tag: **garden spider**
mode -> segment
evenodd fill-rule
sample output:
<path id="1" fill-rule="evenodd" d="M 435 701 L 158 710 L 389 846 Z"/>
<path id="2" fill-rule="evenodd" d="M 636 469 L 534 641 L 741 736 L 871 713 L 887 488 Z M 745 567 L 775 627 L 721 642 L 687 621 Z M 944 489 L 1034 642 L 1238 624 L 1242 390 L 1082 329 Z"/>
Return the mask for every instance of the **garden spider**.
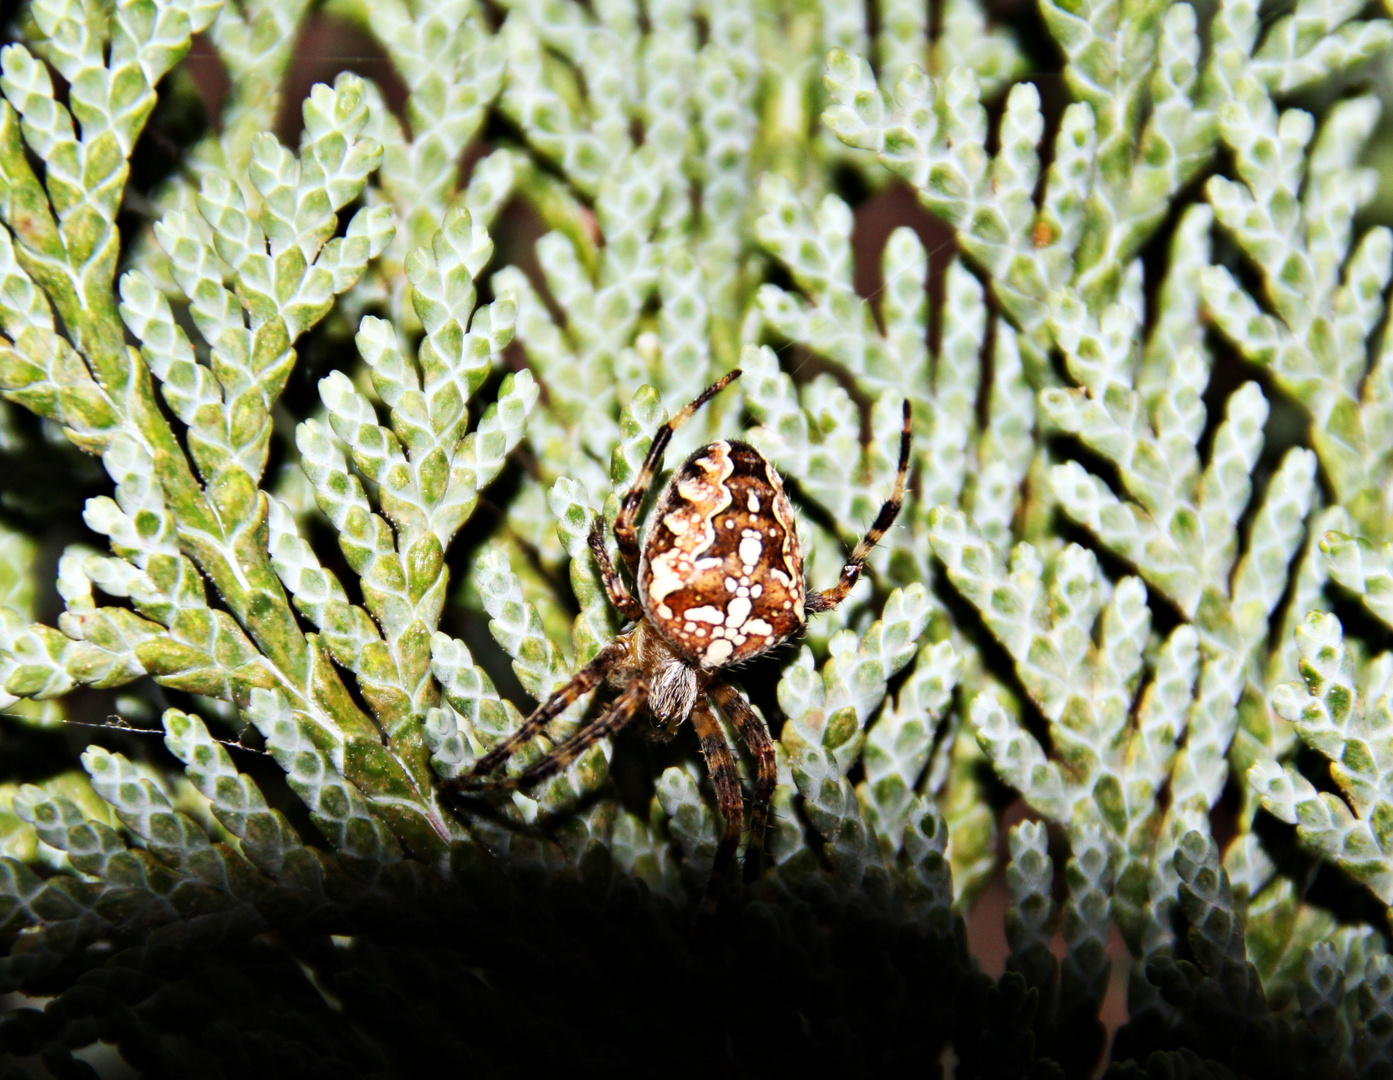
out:
<path id="1" fill-rule="evenodd" d="M 765 724 L 736 689 L 723 679 L 724 670 L 759 656 L 805 630 L 805 616 L 837 607 L 856 584 L 870 551 L 895 520 L 903 500 L 911 444 L 909 404 L 906 400 L 897 474 L 891 495 L 847 561 L 835 587 L 808 594 L 794 513 L 777 473 L 763 454 L 745 442 L 724 439 L 699 448 L 674 473 L 655 504 L 642 547 L 635 532 L 637 515 L 674 431 L 742 372 L 737 368 L 714 383 L 658 430 L 634 484 L 625 495 L 613 528 L 618 548 L 639 597 L 630 594 L 603 543 L 603 516 L 596 518 L 588 539 L 612 604 L 633 624 L 530 715 L 519 729 L 479 759 L 468 774 L 448 783 L 452 789 L 470 791 L 526 789 L 559 772 L 597 741 L 619 732 L 646 707 L 671 731 L 689 717 L 699 738 L 725 824 L 712 869 L 712 882 L 721 878 L 737 850 L 742 822 L 743 801 L 732 750 L 712 710 L 718 707 L 734 724 L 756 759 L 757 769 L 745 862 L 746 880 L 758 875 L 766 825 L 776 780 L 775 748 Z M 515 776 L 491 777 L 509 757 L 577 699 L 605 681 L 622 692 L 600 717 Z"/>

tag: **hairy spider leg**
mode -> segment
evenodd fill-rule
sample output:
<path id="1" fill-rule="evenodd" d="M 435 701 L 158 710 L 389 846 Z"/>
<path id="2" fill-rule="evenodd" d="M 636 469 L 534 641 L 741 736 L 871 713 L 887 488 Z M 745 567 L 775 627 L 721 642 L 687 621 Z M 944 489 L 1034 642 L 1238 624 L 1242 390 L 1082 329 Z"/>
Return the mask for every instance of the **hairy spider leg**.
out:
<path id="1" fill-rule="evenodd" d="M 892 525 L 902 507 L 910 459 L 911 442 L 911 406 L 906 398 L 903 407 L 903 421 L 898 468 L 891 496 L 882 506 L 870 528 L 855 548 L 844 566 L 837 584 L 833 588 L 807 594 L 804 611 L 810 614 L 831 610 L 843 602 L 859 579 L 863 566 L 871 551 Z"/>
<path id="2" fill-rule="evenodd" d="M 706 700 L 700 698 L 692 710 L 690 717 L 699 739 L 713 785 L 724 824 L 724 832 L 719 840 L 711 873 L 711 889 L 724 878 L 725 873 L 737 850 L 742 825 L 743 801 L 733 753 L 720 725 Z"/>
<path id="3" fill-rule="evenodd" d="M 626 645 L 616 641 L 606 646 L 586 665 L 576 672 L 570 681 L 556 691 L 532 713 L 518 729 L 477 761 L 467 776 L 457 778 L 446 783 L 457 787 L 483 787 L 488 785 L 478 779 L 496 770 L 524 743 L 531 739 L 578 698 L 596 687 L 627 654 Z"/>
<path id="4" fill-rule="evenodd" d="M 604 524 L 603 513 L 594 518 L 588 538 L 588 542 L 596 561 L 603 582 L 612 604 L 627 619 L 639 619 L 643 613 L 642 607 L 629 592 L 613 563 L 604 545 Z"/>
<path id="5" fill-rule="evenodd" d="M 631 575 L 637 575 L 640 558 L 640 549 L 637 535 L 636 520 L 643 499 L 660 467 L 664 452 L 674 432 L 704 404 L 742 374 L 738 368 L 729 372 L 706 389 L 655 432 L 650 449 L 632 486 L 624 497 L 614 525 L 614 532 L 620 553 Z"/>
<path id="6" fill-rule="evenodd" d="M 618 733 L 634 719 L 648 698 L 648 686 L 642 679 L 635 679 L 598 719 L 555 748 L 552 752 L 515 776 L 469 781 L 467 790 L 507 791 L 529 788 L 563 770 L 590 747 L 601 739 Z"/>
<path id="7" fill-rule="evenodd" d="M 727 683 L 718 681 L 708 687 L 708 695 L 712 702 L 731 719 L 755 758 L 757 766 L 756 783 L 750 807 L 749 835 L 744 856 L 744 878 L 748 883 L 759 876 L 770 807 L 777 780 L 777 767 L 774 746 L 766 725 L 739 693 Z"/>

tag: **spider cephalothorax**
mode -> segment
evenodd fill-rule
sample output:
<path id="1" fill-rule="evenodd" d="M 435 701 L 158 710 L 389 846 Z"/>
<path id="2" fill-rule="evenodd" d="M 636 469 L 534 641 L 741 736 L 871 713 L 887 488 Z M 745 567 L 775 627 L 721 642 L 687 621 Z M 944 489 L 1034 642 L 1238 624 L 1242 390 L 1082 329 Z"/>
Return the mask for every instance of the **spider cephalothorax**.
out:
<path id="1" fill-rule="evenodd" d="M 716 441 L 696 451 L 676 470 L 656 502 L 641 547 L 635 529 L 639 510 L 674 430 L 741 373 L 736 369 L 715 383 L 660 428 L 633 486 L 626 494 L 613 527 L 620 555 L 638 590 L 635 599 L 613 565 L 603 541 L 603 519 L 596 518 L 589 540 L 612 603 L 635 624 L 603 649 L 533 713 L 517 731 L 486 754 L 454 786 L 467 790 L 526 788 L 554 774 L 601 738 L 619 731 L 645 708 L 671 728 L 690 718 L 699 737 L 725 824 L 712 873 L 718 878 L 736 851 L 744 806 L 732 751 L 712 710 L 724 712 L 749 747 L 758 764 L 745 866 L 747 878 L 756 876 L 776 777 L 775 754 L 767 727 L 739 693 L 722 678 L 723 670 L 756 657 L 803 631 L 807 614 L 835 608 L 856 584 L 867 555 L 898 514 L 903 496 L 910 449 L 909 405 L 905 403 L 899 465 L 893 492 L 846 563 L 836 586 L 808 594 L 794 514 L 776 470 L 756 448 L 735 440 Z M 579 697 L 604 681 L 622 692 L 599 718 L 514 777 L 490 777 L 521 746 Z"/>

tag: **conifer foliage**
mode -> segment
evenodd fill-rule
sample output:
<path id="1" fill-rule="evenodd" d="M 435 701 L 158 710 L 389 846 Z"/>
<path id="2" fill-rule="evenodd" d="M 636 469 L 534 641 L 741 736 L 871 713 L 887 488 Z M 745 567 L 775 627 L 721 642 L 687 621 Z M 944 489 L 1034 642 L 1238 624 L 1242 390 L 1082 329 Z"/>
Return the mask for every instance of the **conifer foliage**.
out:
<path id="1" fill-rule="evenodd" d="M 595 1068 L 683 1075 L 905 1072 L 967 1076 L 1393 1077 L 1393 336 L 1388 173 L 1377 170 L 1393 25 L 1368 4 L 1046 0 L 996 23 L 975 0 L 850 5 L 832 0 L 387 0 L 311 8 L 304 0 L 28 0 L 0 57 L 0 987 L 0 1076 L 82 1077 L 128 1066 L 153 1076 L 373 1076 Z M 715 438 L 748 438 L 789 480 L 813 584 L 830 583 L 893 483 L 905 402 L 913 413 L 912 494 L 851 598 L 786 650 L 733 674 L 775 735 L 778 776 L 762 874 L 749 885 L 707 889 L 722 820 L 694 739 L 649 730 L 598 743 L 542 785 L 498 799 L 444 791 L 621 631 L 587 538 L 613 522 L 658 429 L 702 387 L 737 365 L 744 377 L 676 433 L 668 463 Z M 327 20 L 382 58 L 286 100 L 297 52 Z M 1010 896 L 1005 973 L 993 978 L 968 951 L 964 918 L 991 887 Z M 582 696 L 507 764 L 514 775 L 593 717 L 605 689 Z M 200 96 L 186 59 L 194 42 L 221 66 L 227 93 Z M 864 236 L 877 206 L 912 204 L 881 247 Z M 1109 1038 L 1103 1002 L 1125 992 L 1127 1021 Z M 1016 802 L 1027 819 L 997 834 L 1003 809 Z"/>

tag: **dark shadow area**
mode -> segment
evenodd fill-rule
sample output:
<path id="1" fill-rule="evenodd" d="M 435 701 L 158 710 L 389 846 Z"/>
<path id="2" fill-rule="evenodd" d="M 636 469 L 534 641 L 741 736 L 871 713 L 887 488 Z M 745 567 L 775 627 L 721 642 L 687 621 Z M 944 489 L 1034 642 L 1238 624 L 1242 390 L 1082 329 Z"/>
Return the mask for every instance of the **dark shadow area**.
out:
<path id="1" fill-rule="evenodd" d="M 712 912 L 677 904 L 597 859 L 548 879 L 506 868 L 473 848 L 463 848 L 448 882 L 411 862 L 347 872 L 331 860 L 320 875 L 301 873 L 301 889 L 272 889 L 259 903 L 214 903 L 165 925 L 35 939 L 6 962 L 2 988 L 39 998 L 43 1008 L 17 1008 L 0 1025 L 0 1050 L 11 1063 L 40 1064 L 53 1076 L 87 1076 L 71 1052 L 98 1041 L 112 1044 L 141 1075 L 154 1078 L 415 1077 L 446 1068 L 459 1076 L 518 1077 L 561 1072 L 572 1075 L 941 1077 L 948 1061 L 957 1077 L 1062 1077 L 1094 1074 L 1105 1035 L 1092 997 L 1070 984 L 1067 965 L 1040 983 L 1011 968 L 993 979 L 969 956 L 963 924 L 929 896 L 874 897 L 814 871 L 772 871 L 747 892 L 727 892 Z M 1217 930 L 1193 928 L 1181 914 L 1181 951 L 1158 953 L 1148 968 L 1152 989 L 1173 1007 L 1123 1028 L 1129 1061 L 1112 1065 L 1109 1076 L 1174 1075 L 1336 1078 L 1310 1033 L 1269 1012 L 1247 961 L 1204 948 Z M 1203 1071 L 1154 1072 L 1176 1053 L 1193 1055 Z M 1220 1020 L 1234 1026 L 1231 1040 L 1218 1038 Z"/>

